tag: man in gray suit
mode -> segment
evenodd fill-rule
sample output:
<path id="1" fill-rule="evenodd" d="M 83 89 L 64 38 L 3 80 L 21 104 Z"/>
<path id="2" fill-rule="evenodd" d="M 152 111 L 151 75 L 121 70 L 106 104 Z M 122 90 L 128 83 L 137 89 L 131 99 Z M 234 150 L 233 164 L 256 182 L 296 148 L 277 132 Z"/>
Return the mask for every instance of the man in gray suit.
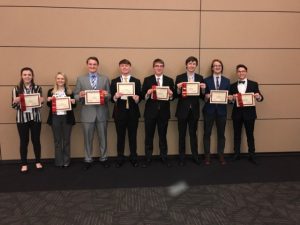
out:
<path id="1" fill-rule="evenodd" d="M 110 166 L 107 160 L 107 122 L 109 113 L 108 112 L 108 102 L 111 97 L 109 80 L 106 76 L 98 74 L 97 70 L 99 66 L 99 61 L 97 57 L 89 57 L 86 62 L 87 64 L 88 74 L 81 76 L 77 79 L 76 86 L 74 90 L 74 95 L 76 100 L 82 104 L 81 113 L 81 121 L 83 128 L 84 138 L 85 164 L 84 169 L 87 170 L 91 167 L 93 160 L 92 156 L 93 148 L 93 141 L 95 127 L 97 130 L 99 142 L 100 154 L 100 161 L 105 168 L 107 168 Z M 102 104 L 87 105 L 85 102 L 85 90 L 101 90 L 101 94 L 104 98 Z"/>

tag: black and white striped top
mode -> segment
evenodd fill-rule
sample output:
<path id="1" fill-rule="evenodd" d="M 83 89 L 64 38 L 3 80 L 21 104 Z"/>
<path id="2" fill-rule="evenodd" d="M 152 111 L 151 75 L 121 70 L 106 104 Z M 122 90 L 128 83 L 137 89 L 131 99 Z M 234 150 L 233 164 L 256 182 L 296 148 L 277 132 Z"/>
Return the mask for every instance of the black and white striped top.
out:
<path id="1" fill-rule="evenodd" d="M 30 121 L 41 122 L 41 119 L 40 108 L 34 108 L 30 110 L 26 111 L 22 111 L 19 103 L 13 103 L 13 99 L 16 97 L 19 97 L 20 92 L 18 86 L 17 86 L 13 89 L 12 94 L 12 107 L 17 110 L 16 118 L 16 122 L 19 123 L 25 123 Z M 29 88 L 24 88 L 24 94 L 40 93 L 40 96 L 42 96 L 42 89 L 40 86 L 36 85 L 33 86 Z"/>

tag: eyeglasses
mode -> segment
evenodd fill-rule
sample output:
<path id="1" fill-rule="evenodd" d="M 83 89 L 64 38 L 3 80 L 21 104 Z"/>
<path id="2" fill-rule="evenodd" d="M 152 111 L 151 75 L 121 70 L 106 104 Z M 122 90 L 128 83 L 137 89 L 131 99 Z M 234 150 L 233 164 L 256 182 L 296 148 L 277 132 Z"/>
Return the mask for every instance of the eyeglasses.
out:
<path id="1" fill-rule="evenodd" d="M 165 67 L 163 66 L 165 65 L 154 65 L 154 67 L 161 68 Z"/>
<path id="2" fill-rule="evenodd" d="M 222 67 L 222 65 L 213 65 L 213 67 Z"/>

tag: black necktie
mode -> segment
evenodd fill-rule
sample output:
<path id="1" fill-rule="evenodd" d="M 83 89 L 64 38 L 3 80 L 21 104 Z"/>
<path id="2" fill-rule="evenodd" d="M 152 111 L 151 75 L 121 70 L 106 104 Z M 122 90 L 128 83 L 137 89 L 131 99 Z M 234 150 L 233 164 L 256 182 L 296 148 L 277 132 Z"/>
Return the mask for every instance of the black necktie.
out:
<path id="1" fill-rule="evenodd" d="M 245 81 L 238 81 L 238 84 L 245 84 Z"/>
<path id="2" fill-rule="evenodd" d="M 216 89 L 219 90 L 220 86 L 219 80 L 219 76 L 217 76 L 216 79 Z"/>

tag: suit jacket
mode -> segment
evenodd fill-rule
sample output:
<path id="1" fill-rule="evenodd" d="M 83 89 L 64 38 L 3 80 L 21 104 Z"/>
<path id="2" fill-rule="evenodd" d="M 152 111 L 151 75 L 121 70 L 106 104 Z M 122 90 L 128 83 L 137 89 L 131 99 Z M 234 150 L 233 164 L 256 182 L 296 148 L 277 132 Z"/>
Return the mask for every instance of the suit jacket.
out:
<path id="1" fill-rule="evenodd" d="M 227 114 L 227 104 L 210 104 L 209 99 L 205 104 L 203 109 L 203 113 L 206 114 L 214 114 L 216 111 L 219 116 L 226 116 Z M 204 81 L 206 84 L 206 89 L 205 93 L 208 94 L 209 94 L 211 90 L 216 90 L 213 75 L 210 76 L 204 79 Z M 230 90 L 230 80 L 222 75 L 221 78 L 221 80 L 219 90 Z"/>
<path id="2" fill-rule="evenodd" d="M 157 117 L 158 116 L 163 119 L 167 119 L 166 120 L 170 118 L 170 99 L 169 101 L 159 100 L 154 100 L 149 97 L 146 101 L 144 114 L 144 118 L 147 119 L 153 119 Z M 150 75 L 144 79 L 142 90 L 142 96 L 145 100 L 145 96 L 148 90 L 152 88 L 153 85 L 156 85 L 156 80 L 155 75 Z M 162 84 L 164 86 L 169 86 L 170 90 L 174 93 L 174 83 L 173 79 L 165 75 L 163 75 L 163 79 Z"/>
<path id="3" fill-rule="evenodd" d="M 76 107 L 76 103 L 74 104 L 72 104 L 72 110 L 68 111 L 67 112 L 66 116 L 67 124 L 75 125 L 75 119 L 73 109 L 74 108 Z M 51 107 L 50 108 L 48 116 L 47 123 L 50 125 L 52 125 L 52 114 L 53 116 L 52 109 L 52 101 L 47 101 L 47 106 Z M 51 97 L 53 96 L 52 92 L 53 88 L 51 88 L 48 92 L 47 97 Z M 74 99 L 74 96 L 72 92 L 70 95 L 66 94 L 66 96 L 71 97 L 69 98 Z"/>
<path id="4" fill-rule="evenodd" d="M 185 119 L 187 118 L 189 114 L 189 110 L 191 109 L 195 119 L 199 119 L 200 115 L 200 102 L 199 104 L 200 99 L 204 96 L 200 90 L 200 96 L 191 96 L 183 97 L 182 95 L 182 91 L 179 95 L 177 92 L 177 84 L 183 82 L 188 82 L 188 78 L 187 73 L 182 73 L 184 74 L 179 75 L 176 77 L 175 88 L 175 97 L 179 98 L 178 99 L 178 102 L 175 116 L 179 119 Z M 194 74 L 194 81 L 204 83 L 203 76 L 202 76 L 198 74 Z"/>
<path id="5" fill-rule="evenodd" d="M 243 107 L 238 107 L 237 108 L 236 103 L 234 103 L 232 113 L 232 119 L 238 119 L 242 118 L 248 120 L 253 119 L 257 119 L 256 108 L 255 106 Z M 254 81 L 252 81 L 248 79 L 247 82 L 246 94 L 247 92 L 251 92 L 258 93 L 262 96 L 262 99 L 259 101 L 263 101 L 263 97 L 260 92 L 258 83 Z M 240 93 L 239 92 L 238 89 L 238 82 L 236 82 L 232 84 L 230 88 L 230 93 L 231 95 Z"/>
<path id="6" fill-rule="evenodd" d="M 82 106 L 81 111 L 81 122 L 95 122 L 96 120 L 99 122 L 107 121 L 108 119 L 109 114 L 108 109 L 108 102 L 111 98 L 109 81 L 107 77 L 103 75 L 97 74 L 97 90 L 105 90 L 109 93 L 108 94 L 105 98 L 105 104 L 103 105 L 85 105 L 84 102 L 84 98 L 80 98 L 79 96 L 79 92 L 82 91 L 89 90 L 93 90 L 90 81 L 89 75 L 87 74 L 88 75 L 81 76 L 77 78 L 76 86 L 74 90 L 74 95 L 76 100 L 80 102 L 81 102 Z"/>
<path id="7" fill-rule="evenodd" d="M 111 90 L 111 100 L 114 104 L 113 115 L 112 115 L 114 119 L 119 120 L 124 120 L 128 119 L 128 112 L 130 117 L 130 118 L 134 118 L 138 119 L 140 116 L 140 112 L 138 104 L 135 101 L 132 97 L 128 97 L 129 109 L 126 109 L 126 100 L 124 100 L 120 98 L 115 102 L 113 98 L 113 97 L 117 91 L 117 84 L 118 82 L 122 82 L 121 80 L 121 76 L 119 76 L 111 81 L 110 92 Z M 132 76 L 130 76 L 130 80 L 127 82 L 134 82 L 135 84 L 135 95 L 138 95 L 140 98 L 140 102 L 142 98 L 141 91 L 141 85 L 140 80 L 139 80 Z"/>

